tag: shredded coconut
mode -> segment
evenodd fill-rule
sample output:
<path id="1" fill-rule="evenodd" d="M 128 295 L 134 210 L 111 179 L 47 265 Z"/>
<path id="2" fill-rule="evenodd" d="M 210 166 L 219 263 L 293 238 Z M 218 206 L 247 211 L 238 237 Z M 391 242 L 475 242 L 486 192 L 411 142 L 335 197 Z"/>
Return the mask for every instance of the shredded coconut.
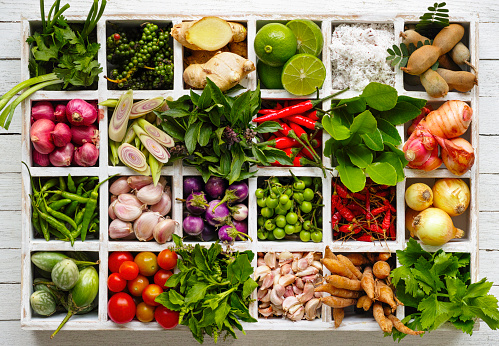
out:
<path id="1" fill-rule="evenodd" d="M 394 86 L 395 73 L 391 67 L 386 61 L 387 51 L 394 43 L 394 32 L 393 25 L 389 24 L 341 24 L 335 28 L 329 48 L 331 53 L 332 71 L 332 85 L 333 89 L 342 89 L 349 87 L 350 89 L 359 91 L 364 89 L 371 82 L 377 82 Z"/>

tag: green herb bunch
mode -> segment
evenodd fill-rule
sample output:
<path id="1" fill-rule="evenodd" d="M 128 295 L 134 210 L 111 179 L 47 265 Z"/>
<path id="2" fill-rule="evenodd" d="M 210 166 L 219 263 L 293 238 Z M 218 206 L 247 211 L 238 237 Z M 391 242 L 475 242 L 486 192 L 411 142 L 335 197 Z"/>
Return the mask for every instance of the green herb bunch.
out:
<path id="1" fill-rule="evenodd" d="M 254 272 L 251 263 L 254 257 L 254 253 L 248 250 L 243 252 L 225 252 L 217 241 L 208 248 L 201 247 L 198 243 L 193 247 L 183 245 L 180 237 L 172 235 L 176 246 L 175 251 L 180 257 L 177 265 L 180 272 L 171 276 L 165 284 L 171 289 L 159 295 L 155 301 L 171 310 L 180 312 L 179 323 L 189 327 L 194 337 L 199 343 L 203 343 L 205 334 L 213 337 L 215 344 L 220 336 L 225 338 L 230 335 L 237 340 L 234 328 L 244 332 L 240 321 L 249 322 L 257 322 L 250 314 L 248 307 L 251 300 L 250 295 L 259 285 L 249 276 Z"/>
<path id="2" fill-rule="evenodd" d="M 433 38 L 437 35 L 440 30 L 449 25 L 449 16 L 448 14 L 449 10 L 445 8 L 446 2 L 440 3 L 434 3 L 434 5 L 428 7 L 428 12 L 424 13 L 420 18 L 420 20 L 415 29 L 418 33 L 429 38 Z"/>
<path id="3" fill-rule="evenodd" d="M 259 135 L 265 133 L 274 132 L 283 128 L 276 122 L 266 122 L 256 126 L 251 124 L 251 120 L 261 107 L 261 98 L 259 86 L 254 91 L 248 90 L 236 97 L 228 96 L 221 91 L 211 80 L 207 79 L 207 84 L 203 91 L 200 95 L 191 90 L 190 95 L 185 95 L 174 101 L 167 101 L 169 110 L 158 114 L 162 121 L 161 125 L 164 131 L 178 141 L 184 143 L 186 154 L 180 150 L 175 150 L 171 157 L 180 157 L 200 171 L 205 182 L 212 175 L 227 179 L 231 183 L 249 178 L 254 175 L 256 171 L 250 172 L 250 166 L 257 164 L 266 165 L 276 161 L 284 165 L 293 165 L 292 160 L 281 150 L 257 144 L 262 141 Z"/>
<path id="4" fill-rule="evenodd" d="M 406 308 L 413 308 L 419 311 L 405 317 L 402 322 L 412 329 L 431 331 L 436 329 L 446 322 L 450 322 L 458 329 L 471 335 L 477 318 L 482 319 L 490 328 L 495 330 L 499 328 L 499 314 L 497 298 L 488 293 L 493 284 L 485 278 L 471 285 L 469 271 L 470 255 L 463 253 L 447 253 L 440 249 L 434 253 L 426 252 L 417 241 L 411 238 L 408 243 L 406 250 L 397 250 L 397 259 L 402 266 L 395 269 L 391 272 L 392 282 L 396 288 L 398 299 L 403 302 Z M 394 340 L 400 340 L 406 335 L 393 329 L 391 334 Z"/>
<path id="5" fill-rule="evenodd" d="M 403 143 L 396 126 L 411 120 L 418 116 L 421 112 L 421 108 L 425 106 L 426 100 L 413 98 L 405 96 L 398 96 L 396 89 L 388 85 L 372 82 L 365 88 L 360 96 L 333 102 L 331 113 L 323 116 L 322 123 L 324 128 L 332 137 L 325 144 L 324 155 L 332 158 L 343 184 L 352 192 L 358 192 L 364 188 L 366 181 L 366 173 L 375 183 L 394 186 L 405 178 L 403 169 L 407 164 L 404 153 L 397 147 Z"/>

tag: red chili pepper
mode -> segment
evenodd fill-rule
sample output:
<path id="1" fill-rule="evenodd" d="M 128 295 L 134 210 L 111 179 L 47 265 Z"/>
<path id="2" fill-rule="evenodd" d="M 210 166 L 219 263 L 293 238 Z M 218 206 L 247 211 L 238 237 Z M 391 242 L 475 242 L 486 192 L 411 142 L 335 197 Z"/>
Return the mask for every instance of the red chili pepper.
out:
<path id="1" fill-rule="evenodd" d="M 304 138 L 302 137 L 304 134 L 305 138 L 307 135 L 305 131 L 299 125 L 292 122 L 291 123 L 290 121 L 289 126 L 295 133 L 298 138 Z"/>
<path id="2" fill-rule="evenodd" d="M 300 152 L 305 157 L 312 161 L 314 160 L 314 157 L 310 150 L 307 148 L 302 148 Z"/>
<path id="3" fill-rule="evenodd" d="M 336 209 L 338 204 L 340 201 L 340 197 L 335 191 L 333 195 L 332 194 L 331 207 L 331 213 L 334 213 Z"/>
<path id="4" fill-rule="evenodd" d="M 353 216 L 357 216 L 365 214 L 365 210 L 360 206 L 356 204 L 351 203 L 347 205 L 346 204 L 346 209 L 347 208 L 355 215 Z"/>
<path id="5" fill-rule="evenodd" d="M 257 112 L 260 114 L 270 114 L 275 112 L 277 110 L 273 109 L 261 109 Z"/>
<path id="6" fill-rule="evenodd" d="M 346 89 L 338 93 L 330 95 L 321 99 L 311 100 L 304 101 L 297 104 L 286 107 L 279 111 L 271 114 L 267 114 L 257 118 L 253 119 L 253 122 L 260 123 L 265 121 L 281 119 L 292 115 L 301 114 L 305 112 L 310 110 L 322 102 L 323 102 L 336 96 L 340 93 L 346 91 Z"/>
<path id="7" fill-rule="evenodd" d="M 337 192 L 340 197 L 345 199 L 349 197 L 349 195 L 347 191 L 343 185 L 338 185 L 340 184 L 336 185 Z"/>
<path id="8" fill-rule="evenodd" d="M 390 226 L 391 217 L 391 213 L 388 209 L 383 220 L 382 224 L 382 228 L 385 233 L 389 228 Z"/>
<path id="9" fill-rule="evenodd" d="M 335 212 L 332 216 L 331 221 L 333 230 L 335 228 L 342 217 L 340 213 L 339 212 Z"/>
<path id="10" fill-rule="evenodd" d="M 365 201 L 366 197 L 366 195 L 359 193 L 353 193 L 351 197 L 359 200 Z"/>
<path id="11" fill-rule="evenodd" d="M 268 141 L 266 142 L 259 143 L 258 145 L 268 145 L 274 147 L 278 149 L 283 149 L 295 147 L 300 147 L 299 143 L 295 140 L 291 138 L 287 137 L 280 137 Z"/>
<path id="12" fill-rule="evenodd" d="M 315 149 L 321 147 L 321 140 L 317 138 L 315 138 L 310 141 L 310 142 L 313 148 Z"/>
<path id="13" fill-rule="evenodd" d="M 337 237 L 339 234 L 339 232 L 333 232 L 333 237 Z"/>
<path id="14" fill-rule="evenodd" d="M 284 108 L 288 108 L 289 106 L 289 102 L 290 101 L 286 100 L 284 102 Z"/>
<path id="15" fill-rule="evenodd" d="M 391 240 L 396 240 L 396 232 L 394 223 L 391 223 L 389 230 L 389 236 L 393 239 Z"/>
<path id="16" fill-rule="evenodd" d="M 310 111 L 304 114 L 304 116 L 312 120 L 317 121 L 319 120 L 319 117 L 317 115 L 317 111 L 315 110 L 311 110 L 313 111 Z"/>
<path id="17" fill-rule="evenodd" d="M 389 203 L 389 201 L 385 199 L 383 202 L 385 206 L 389 207 L 390 210 L 395 213 L 396 211 L 395 207 Z"/>
<path id="18" fill-rule="evenodd" d="M 359 237 L 355 239 L 358 241 L 371 242 L 373 241 L 373 237 L 371 235 L 367 234 L 364 234 Z"/>
<path id="19" fill-rule="evenodd" d="M 375 216 L 388 210 L 389 210 L 389 207 L 385 205 L 380 207 L 379 207 L 373 210 L 372 210 L 371 214 L 374 216 Z"/>
<path id="20" fill-rule="evenodd" d="M 301 115 L 294 115 L 284 118 L 290 122 L 294 123 L 309 129 L 313 130 L 322 128 L 322 125 L 318 122 L 305 117 Z"/>
<path id="21" fill-rule="evenodd" d="M 356 220 L 353 214 L 350 210 L 340 203 L 338 203 L 337 208 L 338 212 L 339 211 L 343 218 L 345 218 L 348 222 L 352 222 L 352 221 L 356 222 Z"/>
<path id="22" fill-rule="evenodd" d="M 274 109 L 275 110 L 279 110 L 283 108 L 283 107 L 280 103 L 276 103 L 276 105 Z"/>
<path id="23" fill-rule="evenodd" d="M 385 231 L 378 226 L 378 225 L 374 223 L 370 225 L 369 229 L 373 232 L 381 234 L 385 235 Z"/>
<path id="24" fill-rule="evenodd" d="M 282 135 L 287 136 L 291 130 L 291 128 L 286 124 L 280 121 L 277 121 L 277 122 L 282 128 L 283 129 L 278 131 L 282 134 Z"/>
<path id="25" fill-rule="evenodd" d="M 358 233 L 360 232 L 360 227 L 358 225 L 350 224 L 345 224 L 347 225 L 342 225 L 339 229 L 340 232 L 343 233 L 350 233 L 356 229 L 357 228 L 359 228 L 359 231 L 355 232 Z"/>
<path id="26" fill-rule="evenodd" d="M 365 203 L 366 211 L 366 218 L 368 221 L 373 219 L 373 217 L 371 213 L 370 202 L 370 194 L 368 190 L 366 190 L 366 205 Z"/>

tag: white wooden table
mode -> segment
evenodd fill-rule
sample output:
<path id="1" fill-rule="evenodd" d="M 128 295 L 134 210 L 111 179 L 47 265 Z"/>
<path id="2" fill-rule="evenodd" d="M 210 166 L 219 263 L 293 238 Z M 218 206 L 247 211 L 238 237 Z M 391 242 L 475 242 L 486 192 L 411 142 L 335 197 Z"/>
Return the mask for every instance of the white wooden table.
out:
<path id="1" fill-rule="evenodd" d="M 0 233 L 2 237 L 0 244 L 0 344 L 9 345 L 69 344 L 76 343 L 80 345 L 154 343 L 197 344 L 188 331 L 140 332 L 121 331 L 77 332 L 61 331 L 55 340 L 49 341 L 49 332 L 22 331 L 20 327 L 21 235 L 21 121 L 19 106 L 9 131 L 0 130 Z M 480 277 L 486 277 L 497 284 L 491 289 L 494 295 L 499 296 L 499 272 L 496 264 L 499 259 L 499 233 L 497 229 L 499 218 L 499 167 L 495 162 L 499 157 L 499 127 L 495 122 L 499 101 L 499 87 L 496 81 L 499 76 L 499 47 L 495 31 L 499 29 L 499 2 L 495 0 L 456 0 L 446 5 L 452 12 L 476 11 L 479 15 L 480 99 L 480 192 L 479 196 L 480 216 Z M 305 13 L 326 15 L 330 14 L 381 13 L 423 13 L 433 1 L 399 0 L 382 1 L 378 0 L 335 0 L 279 1 L 257 0 L 238 3 L 226 0 L 188 1 L 166 2 L 155 0 L 109 0 L 105 13 L 150 13 L 159 14 L 178 13 L 227 15 L 231 10 L 252 12 L 257 14 L 276 13 L 296 14 Z M 1 0 L 0 5 L 0 95 L 20 82 L 20 16 L 39 18 L 39 2 L 34 0 Z M 313 342 L 317 344 L 333 343 L 351 345 L 373 345 L 391 343 L 391 339 L 383 338 L 382 332 L 264 332 L 254 331 L 236 341 L 228 342 L 248 345 L 272 343 L 298 345 Z M 470 337 L 459 332 L 433 332 L 423 337 L 407 337 L 403 343 L 410 345 L 426 344 L 461 345 L 493 345 L 498 343 L 499 332 L 491 331 L 483 322 L 480 330 Z M 62 1 L 71 5 L 68 14 L 86 15 L 91 1 L 83 0 Z M 45 7 L 50 7 L 52 3 L 48 0 Z"/>

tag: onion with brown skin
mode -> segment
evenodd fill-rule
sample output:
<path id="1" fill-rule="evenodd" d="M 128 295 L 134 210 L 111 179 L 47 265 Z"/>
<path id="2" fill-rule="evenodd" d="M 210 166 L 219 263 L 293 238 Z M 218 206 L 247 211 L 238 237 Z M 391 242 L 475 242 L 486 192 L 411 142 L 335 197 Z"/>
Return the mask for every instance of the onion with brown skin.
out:
<path id="1" fill-rule="evenodd" d="M 467 184 L 462 179 L 456 178 L 446 178 L 437 180 L 432 188 L 434 197 L 434 206 L 443 210 L 451 216 L 457 216 L 463 214 L 468 208 L 470 201 L 470 190 Z"/>
<path id="2" fill-rule="evenodd" d="M 427 208 L 418 214 L 414 219 L 412 225 L 414 229 L 414 234 L 425 244 L 435 246 L 440 246 L 455 238 L 462 238 L 464 235 L 464 231 L 455 227 L 454 226 L 451 217 L 444 211 L 438 208 Z"/>
<path id="3" fill-rule="evenodd" d="M 405 196 L 405 200 L 408 206 L 412 209 L 416 211 L 421 211 L 431 206 L 433 202 L 433 193 L 431 188 L 427 185 L 423 183 L 416 183 L 409 186 L 406 190 Z"/>

